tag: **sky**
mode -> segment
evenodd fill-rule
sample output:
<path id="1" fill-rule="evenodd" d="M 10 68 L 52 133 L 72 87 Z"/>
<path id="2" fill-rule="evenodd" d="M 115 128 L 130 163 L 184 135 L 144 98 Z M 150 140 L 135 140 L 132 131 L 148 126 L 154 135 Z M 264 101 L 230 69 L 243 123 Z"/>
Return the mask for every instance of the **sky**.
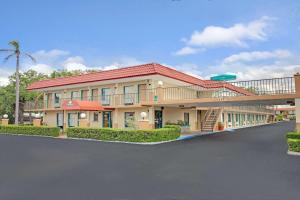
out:
<path id="1" fill-rule="evenodd" d="M 214 74 L 233 73 L 237 75 L 238 80 L 248 80 L 289 76 L 300 71 L 300 0 L 163 0 L 53 0 L 49 1 L 27 0 L 0 0 L 0 48 L 9 48 L 8 42 L 12 40 L 19 40 L 22 51 L 30 53 L 36 58 L 37 62 L 33 63 L 24 57 L 21 61 L 21 71 L 32 69 L 48 74 L 53 70 L 96 69 L 105 70 L 153 62 L 162 64 L 171 67 L 200 78 L 208 79 Z M 12 58 L 9 62 L 0 62 L 0 86 L 8 83 L 8 77 L 15 71 L 15 62 Z M 6 54 L 0 53 L 0 60 L 4 58 Z"/>

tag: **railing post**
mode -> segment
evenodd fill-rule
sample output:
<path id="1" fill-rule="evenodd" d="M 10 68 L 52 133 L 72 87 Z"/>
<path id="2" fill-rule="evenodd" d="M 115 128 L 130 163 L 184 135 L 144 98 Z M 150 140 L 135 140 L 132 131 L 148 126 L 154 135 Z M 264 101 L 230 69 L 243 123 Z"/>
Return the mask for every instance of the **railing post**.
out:
<path id="1" fill-rule="evenodd" d="M 158 88 L 157 86 L 157 92 L 158 102 L 163 102 L 164 100 L 164 87 L 163 89 L 160 85 Z"/>
<path id="2" fill-rule="evenodd" d="M 295 131 L 300 132 L 300 76 L 299 72 L 294 75 L 295 87 L 295 94 L 296 98 L 295 99 L 296 115 L 296 124 Z"/>

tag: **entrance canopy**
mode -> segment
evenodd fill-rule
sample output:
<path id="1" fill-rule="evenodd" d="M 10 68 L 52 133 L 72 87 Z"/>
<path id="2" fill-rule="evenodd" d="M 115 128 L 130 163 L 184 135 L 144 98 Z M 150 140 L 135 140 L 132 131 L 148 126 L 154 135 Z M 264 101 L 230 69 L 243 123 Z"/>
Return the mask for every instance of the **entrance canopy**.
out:
<path id="1" fill-rule="evenodd" d="M 99 103 L 101 102 L 95 101 L 90 101 L 72 100 L 66 100 L 62 102 L 62 109 L 65 110 L 90 111 L 100 111 L 113 110 L 110 108 L 105 108 Z"/>

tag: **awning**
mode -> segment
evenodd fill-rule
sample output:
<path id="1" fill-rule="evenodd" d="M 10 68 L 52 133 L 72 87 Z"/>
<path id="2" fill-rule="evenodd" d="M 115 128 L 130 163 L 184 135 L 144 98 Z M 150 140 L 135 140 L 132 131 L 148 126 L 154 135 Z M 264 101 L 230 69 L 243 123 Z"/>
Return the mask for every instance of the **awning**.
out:
<path id="1" fill-rule="evenodd" d="M 62 103 L 62 109 L 65 110 L 70 110 L 87 111 L 99 111 L 112 110 L 112 108 L 105 108 L 97 101 L 90 101 L 72 100 L 64 100 Z"/>

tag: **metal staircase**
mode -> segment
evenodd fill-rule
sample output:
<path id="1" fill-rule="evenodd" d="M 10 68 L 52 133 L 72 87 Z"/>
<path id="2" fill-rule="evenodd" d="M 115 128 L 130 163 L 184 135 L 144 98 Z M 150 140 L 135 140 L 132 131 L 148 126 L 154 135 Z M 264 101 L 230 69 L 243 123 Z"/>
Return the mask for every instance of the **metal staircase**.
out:
<path id="1" fill-rule="evenodd" d="M 201 130 L 204 132 L 209 132 L 213 131 L 216 124 L 221 113 L 221 108 L 211 108 L 213 109 L 209 109 L 206 113 L 204 118 L 202 122 L 202 126 Z"/>

